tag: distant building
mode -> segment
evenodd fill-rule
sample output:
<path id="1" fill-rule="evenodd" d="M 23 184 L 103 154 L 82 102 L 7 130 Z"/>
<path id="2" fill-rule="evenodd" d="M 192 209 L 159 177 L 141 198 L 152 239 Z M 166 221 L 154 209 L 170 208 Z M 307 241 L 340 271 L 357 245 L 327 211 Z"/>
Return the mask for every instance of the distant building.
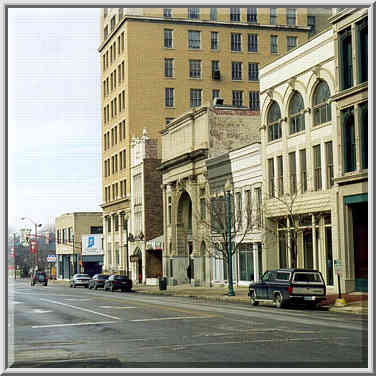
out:
<path id="1" fill-rule="evenodd" d="M 82 262 L 82 235 L 89 234 L 99 234 L 103 232 L 103 216 L 102 212 L 76 212 L 59 215 L 55 220 L 56 236 L 57 275 L 57 279 L 70 279 L 75 273 L 85 272 L 85 266 Z M 91 274 L 101 271 L 103 263 L 103 255 L 96 260 L 84 259 L 84 262 L 89 264 L 86 267 L 86 272 Z M 92 261 L 95 265 L 89 265 Z"/>

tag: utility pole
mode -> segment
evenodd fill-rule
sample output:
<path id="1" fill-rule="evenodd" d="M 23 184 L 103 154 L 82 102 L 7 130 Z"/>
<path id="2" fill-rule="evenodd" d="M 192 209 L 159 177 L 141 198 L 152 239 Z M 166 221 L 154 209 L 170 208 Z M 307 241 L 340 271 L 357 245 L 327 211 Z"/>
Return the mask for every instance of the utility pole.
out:
<path id="1" fill-rule="evenodd" d="M 39 269 L 38 262 L 38 243 L 37 228 L 38 226 L 36 222 L 35 225 L 35 250 L 34 248 L 35 256 L 35 263 L 37 271 Z"/>

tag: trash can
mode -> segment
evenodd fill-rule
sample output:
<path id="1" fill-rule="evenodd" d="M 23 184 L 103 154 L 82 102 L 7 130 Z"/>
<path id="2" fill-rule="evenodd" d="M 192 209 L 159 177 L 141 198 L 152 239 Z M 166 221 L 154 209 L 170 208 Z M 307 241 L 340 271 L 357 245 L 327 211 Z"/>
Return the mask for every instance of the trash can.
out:
<path id="1" fill-rule="evenodd" d="M 159 289 L 162 290 L 166 290 L 167 288 L 167 278 L 165 277 L 161 277 L 159 280 Z"/>

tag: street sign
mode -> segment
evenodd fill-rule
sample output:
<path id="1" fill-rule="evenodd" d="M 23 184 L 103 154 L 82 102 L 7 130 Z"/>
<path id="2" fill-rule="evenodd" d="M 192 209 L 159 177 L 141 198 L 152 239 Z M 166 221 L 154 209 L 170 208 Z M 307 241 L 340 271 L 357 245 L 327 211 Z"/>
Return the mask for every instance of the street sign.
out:
<path id="1" fill-rule="evenodd" d="M 55 263 L 57 259 L 56 256 L 57 255 L 48 255 L 47 258 L 47 262 Z"/>

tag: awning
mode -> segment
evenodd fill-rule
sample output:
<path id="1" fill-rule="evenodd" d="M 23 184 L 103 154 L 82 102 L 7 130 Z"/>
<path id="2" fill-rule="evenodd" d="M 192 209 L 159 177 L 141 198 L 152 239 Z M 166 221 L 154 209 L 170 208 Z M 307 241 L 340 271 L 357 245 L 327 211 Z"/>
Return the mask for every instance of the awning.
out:
<path id="1" fill-rule="evenodd" d="M 156 250 L 162 250 L 163 248 L 163 235 L 157 237 L 146 242 L 146 249 L 149 250 L 151 249 Z"/>

